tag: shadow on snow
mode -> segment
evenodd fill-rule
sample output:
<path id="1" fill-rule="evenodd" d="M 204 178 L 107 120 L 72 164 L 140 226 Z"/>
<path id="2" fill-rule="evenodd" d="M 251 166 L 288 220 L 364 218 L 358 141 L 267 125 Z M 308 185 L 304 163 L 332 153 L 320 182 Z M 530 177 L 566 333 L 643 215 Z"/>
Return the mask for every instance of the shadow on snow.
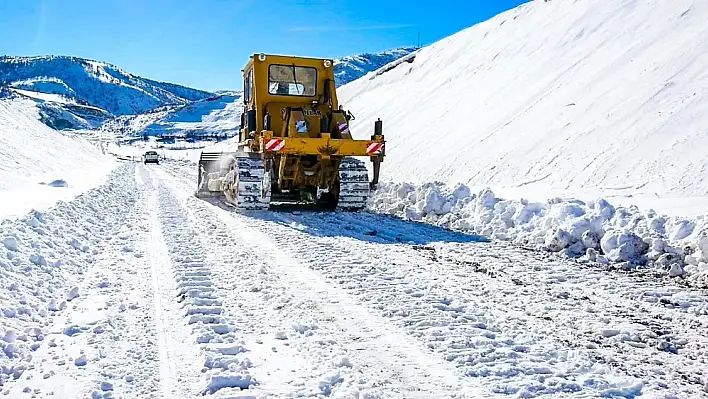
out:
<path id="1" fill-rule="evenodd" d="M 456 242 L 460 243 L 477 242 L 489 242 L 487 238 L 483 236 L 454 231 L 422 222 L 404 220 L 393 216 L 366 212 L 356 212 L 305 210 L 293 211 L 291 207 L 280 210 L 276 209 L 266 211 L 241 211 L 242 215 L 282 225 L 320 237 L 348 237 L 364 241 L 388 244 L 404 243 L 421 245 L 436 242 Z M 236 212 L 233 208 L 220 201 L 209 201 L 214 205 L 231 212 Z"/>

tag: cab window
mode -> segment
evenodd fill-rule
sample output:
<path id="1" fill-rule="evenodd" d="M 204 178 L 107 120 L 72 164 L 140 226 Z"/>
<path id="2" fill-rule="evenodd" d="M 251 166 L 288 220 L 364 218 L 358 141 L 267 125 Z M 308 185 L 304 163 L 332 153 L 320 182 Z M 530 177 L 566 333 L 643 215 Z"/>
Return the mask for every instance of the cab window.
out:
<path id="1" fill-rule="evenodd" d="M 248 103 L 251 99 L 252 89 L 253 69 L 250 69 L 247 74 L 245 79 L 244 80 L 244 103 Z"/>
<path id="2" fill-rule="evenodd" d="M 269 66 L 269 75 L 268 79 L 269 89 L 269 94 L 276 95 L 303 96 L 316 96 L 317 71 L 315 68 L 292 65 L 283 65 L 273 64 Z"/>

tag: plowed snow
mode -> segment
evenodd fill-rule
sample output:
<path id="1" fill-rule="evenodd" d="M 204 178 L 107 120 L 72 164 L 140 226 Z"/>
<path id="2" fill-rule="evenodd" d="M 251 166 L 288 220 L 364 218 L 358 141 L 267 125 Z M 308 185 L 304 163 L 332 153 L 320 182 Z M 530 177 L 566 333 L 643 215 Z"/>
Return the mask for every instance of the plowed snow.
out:
<path id="1" fill-rule="evenodd" d="M 387 398 L 523 397 L 660 396 L 694 397 L 705 395 L 707 360 L 708 299 L 705 293 L 572 263 L 498 243 L 481 242 L 479 237 L 375 214 L 266 212 L 239 214 L 222 205 L 194 198 L 194 167 L 166 161 L 163 165 L 125 165 L 100 190 L 103 199 L 118 206 L 102 206 L 103 233 L 90 242 L 95 257 L 78 258 L 60 245 L 51 218 L 42 223 L 45 234 L 38 237 L 56 246 L 29 247 L 25 235 L 18 245 L 19 261 L 5 264 L 7 282 L 39 273 L 23 259 L 48 259 L 48 264 L 77 262 L 86 271 L 81 281 L 72 281 L 63 267 L 52 272 L 61 277 L 52 288 L 72 301 L 36 304 L 56 310 L 2 317 L 5 351 L 24 355 L 4 359 L 3 392 L 11 398 L 33 393 L 38 397 L 242 397 L 342 397 Z M 88 198 L 51 212 L 72 212 L 77 218 L 67 219 L 66 229 L 76 229 L 90 202 Z M 1 294 L 13 298 L 31 293 L 32 286 L 17 292 L 5 284 Z M 122 189 L 106 189 L 120 183 Z"/>

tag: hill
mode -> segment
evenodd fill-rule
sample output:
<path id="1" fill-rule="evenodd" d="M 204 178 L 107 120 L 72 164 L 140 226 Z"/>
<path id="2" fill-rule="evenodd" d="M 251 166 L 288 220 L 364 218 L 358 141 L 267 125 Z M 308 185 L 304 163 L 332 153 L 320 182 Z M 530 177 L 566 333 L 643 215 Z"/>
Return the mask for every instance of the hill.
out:
<path id="1" fill-rule="evenodd" d="M 191 133 L 200 135 L 211 134 L 233 133 L 240 127 L 240 118 L 242 111 L 241 94 L 237 92 L 224 92 L 225 94 L 212 96 L 206 99 L 196 101 L 185 105 L 160 107 L 141 114 L 119 116 L 107 121 L 101 126 L 101 130 L 115 133 L 121 136 L 130 136 L 187 135 Z"/>
<path id="2" fill-rule="evenodd" d="M 387 159 L 382 169 L 383 179 L 417 182 L 437 180 L 450 184 L 458 183 L 550 193 L 606 192 L 614 195 L 699 196 L 708 193 L 708 180 L 705 175 L 708 156 L 702 149 L 708 142 L 708 115 L 705 111 L 708 97 L 708 30 L 703 29 L 708 13 L 708 4 L 662 0 L 646 3 L 627 0 L 610 0 L 601 3 L 583 0 L 571 1 L 530 2 L 421 49 L 411 61 L 345 85 L 340 89 L 342 102 L 357 116 L 351 131 L 360 137 L 370 136 L 375 118 L 381 117 L 388 142 Z"/>
<path id="3" fill-rule="evenodd" d="M 210 97 L 211 93 L 174 84 L 155 81 L 134 75 L 110 64 L 76 57 L 58 56 L 16 57 L 3 55 L 0 59 L 0 84 L 23 90 L 58 95 L 72 99 L 78 104 L 94 106 L 115 115 L 120 115 L 144 112 L 159 106 L 170 104 L 180 105 Z"/>
<path id="4" fill-rule="evenodd" d="M 0 88 L 0 202 L 2 206 L 0 210 L 0 217 L 16 216 L 53 203 L 58 199 L 67 200 L 96 185 L 115 165 L 110 157 L 102 155 L 101 151 L 81 138 L 68 135 L 51 129 L 41 122 L 41 111 L 34 101 L 5 93 Z"/>

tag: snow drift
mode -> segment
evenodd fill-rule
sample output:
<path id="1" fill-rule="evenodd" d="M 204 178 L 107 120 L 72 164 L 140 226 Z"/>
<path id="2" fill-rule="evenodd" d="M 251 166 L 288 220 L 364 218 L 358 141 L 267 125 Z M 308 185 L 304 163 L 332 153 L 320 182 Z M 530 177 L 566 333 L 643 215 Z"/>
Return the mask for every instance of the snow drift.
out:
<path id="1" fill-rule="evenodd" d="M 708 35 L 705 24 L 708 15 L 708 3 L 685 0 L 660 0 L 643 3 L 629 0 L 532 1 L 419 50 L 414 59 L 380 74 L 371 73 L 340 88 L 342 104 L 353 112 L 352 132 L 361 138 L 370 136 L 375 118 L 382 118 L 388 143 L 382 178 L 420 183 L 433 180 L 482 186 L 557 189 L 569 192 L 590 188 L 630 191 L 634 195 L 704 195 L 708 190 L 708 181 L 705 176 L 708 112 Z"/>

